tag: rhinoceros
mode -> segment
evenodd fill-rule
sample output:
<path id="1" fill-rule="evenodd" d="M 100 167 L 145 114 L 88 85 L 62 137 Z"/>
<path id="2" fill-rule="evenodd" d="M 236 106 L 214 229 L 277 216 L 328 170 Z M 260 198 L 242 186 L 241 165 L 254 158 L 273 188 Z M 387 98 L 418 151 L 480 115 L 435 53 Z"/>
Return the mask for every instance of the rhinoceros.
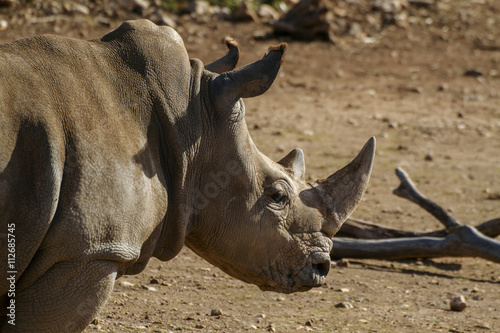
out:
<path id="1" fill-rule="evenodd" d="M 44 35 L 20 40 L 0 46 L 0 232 L 2 236 L 0 293 L 2 301 L 1 325 L 4 331 L 74 332 L 83 330 L 95 317 L 110 295 L 116 279 L 125 274 L 137 274 L 143 270 L 152 256 L 167 262 L 185 246 L 231 276 L 256 285 L 263 290 L 288 293 L 308 290 L 322 285 L 329 270 L 331 239 L 359 202 L 366 189 L 373 162 L 375 142 L 372 137 L 351 163 L 327 178 L 313 183 L 306 183 L 303 151 L 295 149 L 278 162 L 274 162 L 259 151 L 250 137 L 245 120 L 244 98 L 259 96 L 268 90 L 278 74 L 287 44 L 271 46 L 262 59 L 235 70 L 239 55 L 238 44 L 227 38 L 228 53 L 220 59 L 206 66 L 199 60 L 189 58 L 180 36 L 171 28 L 158 26 L 146 20 L 126 22 L 99 40 L 85 41 L 58 36 Z"/>

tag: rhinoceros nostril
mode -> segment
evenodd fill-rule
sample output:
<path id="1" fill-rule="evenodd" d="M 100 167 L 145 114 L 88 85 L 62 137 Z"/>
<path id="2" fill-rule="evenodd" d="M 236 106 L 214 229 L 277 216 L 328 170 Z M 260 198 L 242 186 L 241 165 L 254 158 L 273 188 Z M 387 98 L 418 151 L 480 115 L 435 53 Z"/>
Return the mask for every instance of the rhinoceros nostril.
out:
<path id="1" fill-rule="evenodd" d="M 327 275 L 330 269 L 330 263 L 329 261 L 327 262 L 317 263 L 312 265 L 313 270 L 319 275 L 323 277 Z"/>

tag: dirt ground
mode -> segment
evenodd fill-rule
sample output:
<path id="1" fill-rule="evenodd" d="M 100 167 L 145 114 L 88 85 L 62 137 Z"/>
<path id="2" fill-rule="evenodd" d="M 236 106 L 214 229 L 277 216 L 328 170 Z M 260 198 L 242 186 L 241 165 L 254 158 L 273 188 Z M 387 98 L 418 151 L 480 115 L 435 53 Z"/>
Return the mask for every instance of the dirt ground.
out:
<path id="1" fill-rule="evenodd" d="M 399 183 L 394 173 L 395 167 L 402 166 L 423 193 L 444 207 L 459 221 L 474 225 L 500 216 L 500 3 L 494 0 L 484 1 L 455 1 L 454 7 L 445 13 L 432 14 L 433 21 L 402 27 L 391 26 L 372 39 L 342 39 L 337 43 L 290 41 L 282 71 L 270 91 L 261 97 L 246 100 L 247 113 L 246 118 L 252 137 L 262 152 L 277 161 L 296 146 L 304 150 L 310 180 L 328 176 L 353 158 L 369 137 L 377 137 L 376 161 L 368 192 L 353 217 L 407 230 L 435 230 L 442 226 L 419 207 L 391 194 Z M 153 258 L 142 274 L 120 278 L 106 307 L 85 332 L 239 332 L 250 331 L 303 332 L 500 332 L 500 272 L 498 264 L 475 258 L 401 261 L 351 260 L 347 269 L 333 265 L 325 286 L 308 292 L 288 295 L 260 291 L 257 287 L 237 281 L 185 249 L 174 260 L 164 263 Z M 270 32 L 269 26 L 256 23 L 233 23 L 217 21 L 201 24 L 187 20 L 177 28 L 184 39 L 189 55 L 209 63 L 225 53 L 222 38 L 230 34 L 239 42 L 242 54 L 240 64 L 246 64 L 261 57 L 269 44 L 279 43 L 278 39 L 254 40 L 254 32 Z M 50 24 L 0 31 L 0 41 L 4 42 L 39 32 L 54 32 Z M 56 33 L 85 38 L 99 37 L 119 24 L 113 21 L 110 27 L 73 28 L 59 29 Z M 464 295 L 469 306 L 462 312 L 449 311 L 450 297 Z M 468 69 L 480 72 L 480 76 L 463 75 Z M 340 308 L 339 303 L 349 303 L 353 308 Z"/>

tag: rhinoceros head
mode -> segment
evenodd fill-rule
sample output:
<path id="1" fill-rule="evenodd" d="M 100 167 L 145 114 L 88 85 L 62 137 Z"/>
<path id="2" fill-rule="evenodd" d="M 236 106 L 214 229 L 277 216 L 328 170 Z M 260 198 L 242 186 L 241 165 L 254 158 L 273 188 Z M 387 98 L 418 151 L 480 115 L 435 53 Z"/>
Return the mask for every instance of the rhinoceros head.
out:
<path id="1" fill-rule="evenodd" d="M 186 245 L 205 259 L 236 278 L 258 285 L 261 289 L 283 292 L 305 291 L 323 284 L 330 267 L 331 239 L 358 204 L 367 186 L 372 167 L 375 145 L 374 138 L 370 140 L 352 162 L 326 179 L 310 185 L 304 181 L 305 167 L 303 151 L 295 149 L 277 163 L 269 159 L 258 150 L 249 135 L 244 117 L 245 109 L 242 99 L 260 95 L 267 91 L 278 74 L 286 44 L 271 47 L 262 60 L 232 71 L 238 57 L 238 49 L 234 42 L 228 41 L 229 53 L 223 58 L 207 66 L 203 75 L 207 84 L 200 94 L 204 100 L 205 110 L 206 137 L 200 139 L 197 163 L 196 185 L 192 193 L 192 212 L 186 238 Z"/>

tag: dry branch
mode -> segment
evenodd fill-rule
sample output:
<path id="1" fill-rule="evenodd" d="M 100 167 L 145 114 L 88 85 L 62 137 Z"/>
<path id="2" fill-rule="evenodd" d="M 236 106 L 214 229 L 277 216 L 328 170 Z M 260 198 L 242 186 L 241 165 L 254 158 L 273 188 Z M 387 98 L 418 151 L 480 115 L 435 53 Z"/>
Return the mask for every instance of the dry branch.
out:
<path id="1" fill-rule="evenodd" d="M 480 257 L 500 264 L 500 242 L 485 236 L 479 232 L 473 227 L 465 225 L 451 229 L 446 237 L 430 237 L 426 236 L 418 237 L 409 237 L 382 239 L 374 240 L 343 238 L 335 238 L 333 244 L 333 248 L 331 252 L 332 259 L 345 258 L 399 259 L 416 258 L 457 257 Z"/>
<path id="2" fill-rule="evenodd" d="M 362 220 L 350 219 L 344 224 L 334 239 L 334 244 L 331 253 L 332 259 L 345 258 L 397 259 L 414 258 L 461 257 L 478 257 L 495 262 L 500 263 L 500 242 L 492 239 L 500 235 L 500 218 L 487 221 L 475 227 L 460 224 L 441 207 L 420 193 L 404 170 L 397 168 L 396 173 L 401 182 L 400 186 L 392 192 L 396 195 L 414 202 L 438 219 L 445 227 L 445 229 L 429 232 L 416 232 L 393 229 Z"/>
<path id="3" fill-rule="evenodd" d="M 455 227 L 461 225 L 451 217 L 445 210 L 435 203 L 424 196 L 418 191 L 409 177 L 405 171 L 398 167 L 395 172 L 401 182 L 400 186 L 392 192 L 393 194 L 406 199 L 410 201 L 415 203 L 423 208 L 431 214 L 448 228 Z"/>

